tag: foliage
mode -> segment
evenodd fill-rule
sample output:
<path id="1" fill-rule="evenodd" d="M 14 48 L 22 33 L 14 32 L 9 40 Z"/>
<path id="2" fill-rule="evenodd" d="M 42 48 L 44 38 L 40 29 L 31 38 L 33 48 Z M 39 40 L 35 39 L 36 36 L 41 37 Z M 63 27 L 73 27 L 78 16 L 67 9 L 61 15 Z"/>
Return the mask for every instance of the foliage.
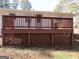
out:
<path id="1" fill-rule="evenodd" d="M 79 0 L 60 0 L 59 4 L 58 4 L 54 10 L 54 12 L 57 12 L 64 13 L 62 12 L 67 13 L 79 13 Z M 75 20 L 77 21 L 74 21 L 74 27 L 79 27 L 79 20 L 78 22 L 79 19 L 79 15 L 78 18 L 77 16 Z"/>
<path id="2" fill-rule="evenodd" d="M 69 4 L 68 8 L 71 12 L 75 11 L 76 13 L 77 5 L 76 3 L 71 3 L 73 4 Z"/>
<path id="3" fill-rule="evenodd" d="M 20 3 L 20 7 L 25 10 L 26 9 L 30 9 L 32 7 L 30 2 L 27 0 L 22 0 L 18 3 Z"/>
<path id="4" fill-rule="evenodd" d="M 79 0 L 78 1 L 74 0 L 60 0 L 59 4 L 58 4 L 54 10 L 54 12 L 71 12 L 69 13 L 73 12 L 77 12 L 78 8 L 78 4 Z M 61 9 L 61 10 L 60 11 L 60 9 Z"/>
<path id="5" fill-rule="evenodd" d="M 57 5 L 58 6 L 60 7 L 57 7 L 53 10 L 58 13 L 61 11 L 62 11 L 61 6 Z"/>
<path id="6" fill-rule="evenodd" d="M 0 0 L 0 8 L 4 8 L 11 9 L 17 9 L 18 7 L 18 6 L 22 9 L 29 9 L 30 10 L 32 6 L 31 7 L 31 3 L 27 0 L 10 0 L 12 1 L 6 0 Z"/>

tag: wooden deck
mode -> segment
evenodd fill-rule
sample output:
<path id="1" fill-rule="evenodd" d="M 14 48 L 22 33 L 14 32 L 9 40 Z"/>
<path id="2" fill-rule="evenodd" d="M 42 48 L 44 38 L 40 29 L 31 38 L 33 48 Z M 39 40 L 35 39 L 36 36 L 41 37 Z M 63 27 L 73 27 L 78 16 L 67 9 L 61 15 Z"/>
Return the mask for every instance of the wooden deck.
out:
<path id="1" fill-rule="evenodd" d="M 39 15 L 37 16 L 5 16 L 4 14 L 3 18 L 2 22 L 3 22 L 2 28 L 3 38 L 3 44 L 6 45 L 20 45 L 29 46 L 27 45 L 32 46 L 32 45 L 35 46 L 46 46 L 61 45 L 72 45 L 73 33 L 73 18 L 61 18 L 57 17 L 59 18 L 55 17 L 43 17 Z"/>

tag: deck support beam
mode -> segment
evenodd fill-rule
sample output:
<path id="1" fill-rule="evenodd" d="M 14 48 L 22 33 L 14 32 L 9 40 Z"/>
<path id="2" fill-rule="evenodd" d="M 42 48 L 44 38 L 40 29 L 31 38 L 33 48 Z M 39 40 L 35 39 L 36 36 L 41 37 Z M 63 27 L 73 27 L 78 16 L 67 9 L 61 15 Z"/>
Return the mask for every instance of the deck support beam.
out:
<path id="1" fill-rule="evenodd" d="M 28 33 L 28 46 L 30 46 L 30 33 Z"/>
<path id="2" fill-rule="evenodd" d="M 51 41 L 52 43 L 52 47 L 53 47 L 53 32 L 51 38 L 52 36 L 51 40 L 52 39 Z"/>

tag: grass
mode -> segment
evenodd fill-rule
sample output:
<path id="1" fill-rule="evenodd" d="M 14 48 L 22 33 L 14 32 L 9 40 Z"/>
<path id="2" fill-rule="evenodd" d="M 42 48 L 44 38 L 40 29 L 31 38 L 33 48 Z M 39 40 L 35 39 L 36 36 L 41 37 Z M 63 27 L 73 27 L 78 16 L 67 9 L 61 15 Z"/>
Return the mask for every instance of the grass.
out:
<path id="1" fill-rule="evenodd" d="M 79 54 L 78 56 L 79 53 L 75 52 L 62 51 L 56 51 L 52 54 L 54 54 L 54 59 L 79 59 Z"/>
<path id="2" fill-rule="evenodd" d="M 78 52 L 79 49 L 79 48 L 78 48 L 71 50 L 65 50 L 59 49 L 60 50 L 56 49 L 52 48 L 54 49 L 50 48 L 44 48 L 40 47 L 42 48 L 34 47 L 28 47 L 30 48 L 24 47 L 0 47 L 0 56 L 9 56 L 13 59 L 79 59 L 79 50 Z M 77 50 L 76 51 L 76 49 L 77 49 Z"/>
<path id="3" fill-rule="evenodd" d="M 42 48 L 36 47 L 0 47 L 0 56 L 8 56 L 12 58 L 13 59 L 79 59 L 79 46 L 75 46 L 71 49 L 67 49 L 59 48 L 44 48 L 40 47 Z M 77 31 L 76 30 L 76 32 L 77 32 Z"/>

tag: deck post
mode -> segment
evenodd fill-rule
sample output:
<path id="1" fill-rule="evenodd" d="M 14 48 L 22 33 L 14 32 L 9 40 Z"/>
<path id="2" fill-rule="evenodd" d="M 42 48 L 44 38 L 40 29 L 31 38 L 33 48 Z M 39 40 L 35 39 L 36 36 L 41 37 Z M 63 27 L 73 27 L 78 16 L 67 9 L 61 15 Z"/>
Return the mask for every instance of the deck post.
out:
<path id="1" fill-rule="evenodd" d="M 52 46 L 53 48 L 53 32 L 52 34 L 52 39 L 51 37 Z"/>
<path id="2" fill-rule="evenodd" d="M 30 46 L 30 33 L 28 33 L 28 46 Z"/>
<path id="3" fill-rule="evenodd" d="M 5 21 L 4 23 L 5 18 L 6 17 L 2 16 L 2 30 L 4 30 L 4 26 L 5 24 L 4 25 Z"/>
<path id="4" fill-rule="evenodd" d="M 28 46 L 30 46 L 30 20 L 32 19 L 28 18 L 28 25 L 29 29 L 28 38 Z"/>
<path id="5" fill-rule="evenodd" d="M 5 39 L 4 37 L 6 36 L 3 35 L 6 35 L 2 33 L 3 38 L 2 39 L 2 46 L 6 45 L 5 44 L 5 40 L 4 42 Z"/>
<path id="6" fill-rule="evenodd" d="M 12 40 L 13 42 L 11 43 L 15 43 L 14 40 L 15 40 L 13 31 L 14 29 L 14 17 L 12 16 L 10 16 L 10 18 L 12 25 L 11 24 L 12 30 L 12 34 L 11 32 Z"/>
<path id="7" fill-rule="evenodd" d="M 71 44 L 72 46 L 74 42 L 73 41 L 73 17 L 71 20 L 72 32 L 71 36 L 72 36 L 71 40 Z"/>
<path id="8" fill-rule="evenodd" d="M 51 37 L 52 45 L 53 48 L 53 33 L 52 31 L 52 35 L 51 33 L 52 37 L 51 35 L 52 39 Z M 51 19 L 52 25 L 52 30 L 53 32 L 53 19 Z"/>
<path id="9" fill-rule="evenodd" d="M 28 18 L 28 25 L 30 31 L 30 20 L 32 19 Z"/>
<path id="10" fill-rule="evenodd" d="M 4 38 L 3 29 L 4 31 L 4 22 L 5 24 L 4 20 L 6 20 L 4 18 L 6 17 L 2 16 L 2 37 L 3 35 L 2 42 L 3 47 L 5 45 Z"/>

